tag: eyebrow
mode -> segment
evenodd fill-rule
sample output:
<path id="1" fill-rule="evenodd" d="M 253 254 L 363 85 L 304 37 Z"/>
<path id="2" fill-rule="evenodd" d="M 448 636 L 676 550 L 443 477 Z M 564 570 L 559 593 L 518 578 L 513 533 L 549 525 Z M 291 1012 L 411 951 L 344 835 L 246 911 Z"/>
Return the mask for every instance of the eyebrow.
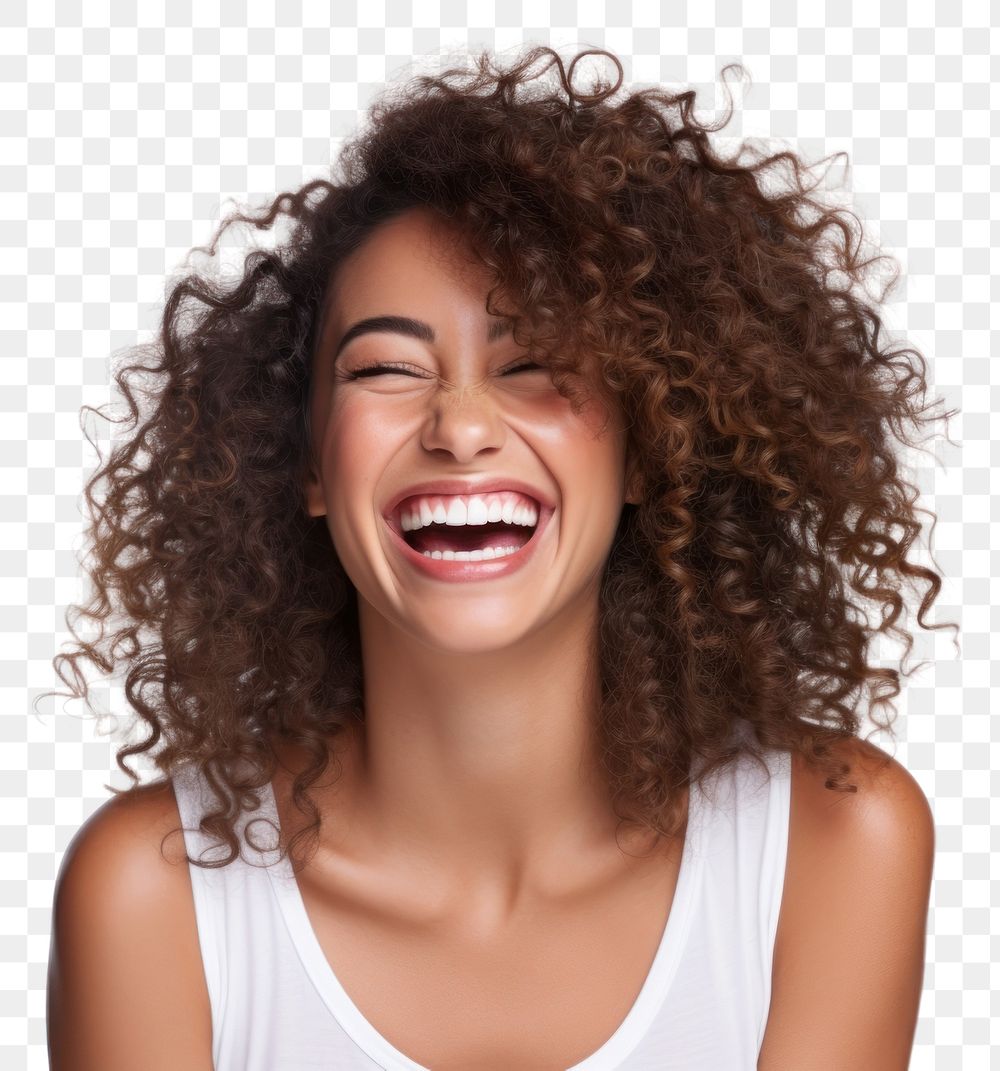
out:
<path id="1" fill-rule="evenodd" d="M 433 328 L 426 322 L 409 317 L 390 315 L 381 315 L 360 320 L 348 328 L 339 341 L 334 351 L 333 360 L 335 361 L 347 344 L 360 335 L 376 332 L 389 332 L 415 338 L 424 342 L 433 343 L 436 338 Z M 487 341 L 492 342 L 511 332 L 511 321 L 506 318 L 492 318 L 487 333 Z"/>

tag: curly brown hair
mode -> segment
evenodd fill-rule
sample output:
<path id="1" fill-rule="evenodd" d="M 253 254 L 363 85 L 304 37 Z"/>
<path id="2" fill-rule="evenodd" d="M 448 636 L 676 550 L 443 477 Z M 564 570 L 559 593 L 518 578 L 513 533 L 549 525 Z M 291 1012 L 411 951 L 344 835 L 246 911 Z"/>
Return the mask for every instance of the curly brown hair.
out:
<path id="1" fill-rule="evenodd" d="M 221 222 L 209 250 L 237 220 L 264 231 L 287 215 L 292 230 L 272 248 L 250 250 L 238 281 L 191 271 L 170 289 L 156 342 L 133 348 L 114 379 L 128 402 L 130 430 L 85 486 L 94 589 L 88 605 L 70 609 L 100 623 L 96 640 L 82 641 L 52 661 L 73 696 L 88 696 L 77 660 L 85 657 L 106 673 L 125 663 L 125 692 L 146 738 L 119 748 L 118 766 L 138 785 L 126 758 L 146 753 L 167 777 L 182 763 L 195 762 L 223 801 L 201 824 L 230 854 L 199 866 L 225 866 L 241 852 L 234 824 L 275 772 L 277 736 L 305 750 L 311 759 L 292 782 L 292 801 L 313 820 L 280 850 L 284 857 L 303 836 L 317 843 L 321 817 L 307 791 L 331 762 L 330 740 L 364 715 L 356 593 L 337 557 L 324 518 L 307 516 L 302 493 L 309 457 L 310 370 L 330 280 L 338 265 L 384 221 L 420 205 L 457 224 L 493 281 L 486 311 L 513 317 L 516 343 L 545 358 L 559 392 L 576 403 L 583 361 L 591 384 L 625 413 L 630 456 L 639 460 L 643 499 L 623 509 L 601 586 L 599 745 L 618 817 L 660 832 L 677 831 L 692 758 L 699 759 L 700 782 L 746 750 L 761 762 L 760 747 L 798 751 L 841 792 L 850 767 L 830 744 L 859 734 L 858 693 L 866 685 L 873 709 L 899 694 L 899 671 L 868 662 L 869 644 L 882 631 L 913 640 L 899 625 L 905 581 L 927 584 L 915 619 L 923 627 L 941 586 L 940 574 L 907 559 L 919 529 L 916 488 L 902 479 L 895 440 L 912 445 L 905 428 L 927 421 L 925 361 L 915 348 L 891 345 L 863 283 L 880 256 L 865 258 L 857 216 L 815 197 L 809 166 L 790 150 L 767 156 L 745 144 L 729 159 L 713 148 L 709 135 L 728 124 L 733 104 L 715 126 L 694 119 L 695 93 L 646 88 L 612 100 L 622 84 L 623 65 L 603 48 L 582 50 L 566 67 L 553 48 L 532 47 L 505 68 L 483 51 L 472 64 L 385 89 L 364 128 L 345 143 L 336 173 L 279 196 L 258 215 L 236 211 Z M 619 77 L 586 93 L 572 88 L 574 65 L 589 53 L 611 58 Z M 730 733 L 738 717 L 753 729 L 739 744 Z M 530 83 L 555 65 L 560 85 Z M 879 607 L 877 627 L 863 613 L 865 602 Z"/>

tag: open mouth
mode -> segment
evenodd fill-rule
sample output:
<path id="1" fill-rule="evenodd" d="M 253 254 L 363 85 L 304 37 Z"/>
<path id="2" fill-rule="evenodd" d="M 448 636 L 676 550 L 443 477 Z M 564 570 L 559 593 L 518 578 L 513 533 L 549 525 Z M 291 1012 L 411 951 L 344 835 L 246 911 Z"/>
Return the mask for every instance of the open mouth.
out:
<path id="1" fill-rule="evenodd" d="M 431 524 L 418 529 L 399 533 L 405 542 L 418 553 L 431 557 L 444 557 L 477 553 L 487 559 L 500 557 L 515 553 L 528 543 L 537 528 L 537 524 L 529 526 L 501 521 L 477 525 L 463 525 Z"/>

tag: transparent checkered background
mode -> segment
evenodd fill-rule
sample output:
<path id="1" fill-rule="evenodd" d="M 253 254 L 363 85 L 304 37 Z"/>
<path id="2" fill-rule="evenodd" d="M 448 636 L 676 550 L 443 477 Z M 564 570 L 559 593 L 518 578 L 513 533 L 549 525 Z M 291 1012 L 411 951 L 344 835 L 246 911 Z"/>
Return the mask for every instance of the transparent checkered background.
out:
<path id="1" fill-rule="evenodd" d="M 947 582 L 931 619 L 961 622 L 961 650 L 948 632 L 918 632 L 912 662 L 928 660 L 898 700 L 899 758 L 921 783 L 936 813 L 938 850 L 926 953 L 925 983 L 912 1069 L 996 1068 L 989 934 L 998 930 L 992 863 L 996 732 L 990 729 L 991 635 L 1000 625 L 992 600 L 990 524 L 1000 513 L 991 466 L 1000 374 L 992 364 L 997 169 L 993 150 L 997 38 L 987 2 L 644 2 L 413 2 L 282 3 L 5 0 L 0 6 L 0 378 L 0 579 L 3 613 L 0 623 L 0 826 L 3 873 L 0 879 L 0 1066 L 10 1069 L 45 1067 L 45 988 L 53 881 L 71 835 L 108 796 L 103 784 L 128 785 L 113 761 L 112 725 L 85 718 L 79 705 L 34 698 L 57 683 L 50 660 L 66 640 L 64 610 L 80 599 L 81 489 L 97 459 L 80 430 L 80 407 L 109 401 L 109 357 L 153 335 L 169 280 L 191 247 L 205 243 L 231 200 L 256 204 L 322 174 L 382 84 L 441 49 L 486 46 L 499 51 L 528 43 L 551 43 L 566 56 L 587 45 L 606 45 L 623 59 L 627 84 L 659 82 L 696 87 L 703 117 L 726 105 L 718 73 L 727 60 L 743 60 L 754 82 L 734 87 L 737 113 L 720 138 L 771 138 L 814 159 L 843 149 L 851 161 L 837 197 L 852 204 L 873 237 L 898 257 L 905 272 L 886 309 L 888 322 L 929 357 L 931 391 L 962 412 L 911 464 L 926 507 L 939 515 L 930 549 Z M 129 712 L 117 682 L 95 681 L 100 707 L 120 716 Z M 107 452 L 109 426 L 89 416 L 86 425 Z"/>

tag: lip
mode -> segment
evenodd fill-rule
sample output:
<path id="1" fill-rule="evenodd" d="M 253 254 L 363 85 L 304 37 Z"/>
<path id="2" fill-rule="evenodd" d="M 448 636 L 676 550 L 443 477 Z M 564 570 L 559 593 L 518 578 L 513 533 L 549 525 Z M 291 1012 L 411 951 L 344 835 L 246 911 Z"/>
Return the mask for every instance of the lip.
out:
<path id="1" fill-rule="evenodd" d="M 554 503 L 547 494 L 525 482 L 513 477 L 490 476 L 478 479 L 437 479 L 413 485 L 397 494 L 383 512 L 383 516 L 395 533 L 402 538 L 402 531 L 398 515 L 399 506 L 409 498 L 420 495 L 473 495 L 504 491 L 513 491 L 531 498 L 539 505 L 540 522 L 535 534 L 540 530 L 542 514 L 554 510 Z"/>
<path id="2" fill-rule="evenodd" d="M 554 512 L 554 508 L 540 505 L 538 522 L 529 540 L 516 552 L 497 559 L 479 561 L 435 559 L 426 556 L 412 548 L 392 524 L 387 523 L 391 541 L 405 559 L 427 577 L 439 580 L 464 582 L 493 579 L 506 576 L 524 567 L 532 558 Z M 506 484 L 503 489 L 522 490 Z M 463 493 L 463 492 L 437 492 L 439 493 Z"/>

